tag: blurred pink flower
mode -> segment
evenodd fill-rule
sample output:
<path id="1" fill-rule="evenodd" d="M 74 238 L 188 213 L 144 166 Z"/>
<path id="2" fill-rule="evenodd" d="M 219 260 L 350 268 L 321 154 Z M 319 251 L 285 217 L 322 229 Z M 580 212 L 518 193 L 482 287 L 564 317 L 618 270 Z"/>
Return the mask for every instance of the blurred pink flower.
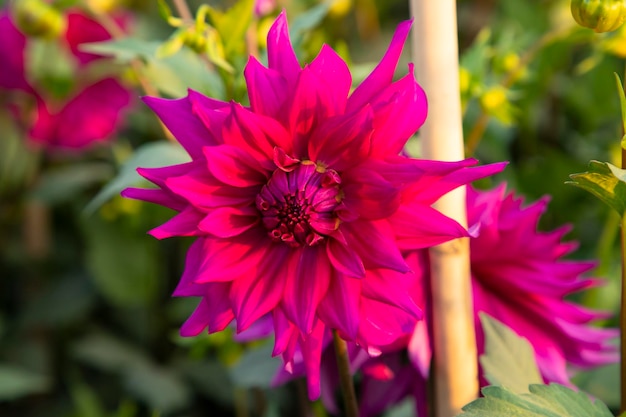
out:
<path id="1" fill-rule="evenodd" d="M 254 5 L 254 12 L 257 17 L 261 17 L 266 15 L 273 11 L 276 7 L 276 0 L 255 0 Z"/>
<path id="2" fill-rule="evenodd" d="M 44 87 L 34 84 L 28 80 L 28 69 L 25 62 L 25 53 L 28 47 L 28 38 L 13 24 L 9 12 L 0 13 L 0 37 L 4 40 L 0 46 L 0 65 L 4 69 L 0 73 L 0 88 L 7 91 L 20 90 L 27 93 L 37 105 L 34 117 L 21 114 L 17 116 L 22 120 L 30 120 L 25 127 L 29 132 L 30 139 L 48 149 L 78 150 L 86 148 L 97 142 L 110 139 L 118 128 L 123 118 L 123 112 L 131 102 L 131 92 L 117 80 L 110 77 L 81 84 L 80 80 L 88 71 L 87 64 L 100 56 L 79 51 L 78 46 L 83 43 L 107 40 L 111 36 L 99 23 L 77 12 L 71 12 L 67 14 L 68 23 L 64 41 L 61 46 L 69 49 L 76 60 L 76 82 L 80 85 L 73 89 L 69 97 L 61 100 L 52 99 Z M 25 99 L 25 95 L 17 95 L 6 103 L 12 112 L 21 107 L 19 101 Z"/>
<path id="3" fill-rule="evenodd" d="M 268 68 L 251 57 L 244 72 L 251 107 L 217 101 L 190 90 L 188 97 L 179 100 L 145 99 L 190 155 L 193 161 L 181 165 L 138 170 L 159 189 L 126 189 L 123 196 L 162 204 L 179 212 L 171 220 L 150 232 L 154 237 L 197 236 L 187 255 L 186 269 L 174 295 L 202 297 L 199 306 L 180 330 L 185 337 L 222 330 L 235 318 L 239 333 L 267 314 L 271 314 L 275 337 L 274 355 L 282 355 L 287 370 L 292 369 L 296 352 L 302 353 L 311 399 L 320 396 L 319 365 L 328 329 L 335 329 L 343 339 L 356 342 L 373 355 L 411 329 L 422 314 L 406 291 L 412 275 L 400 251 L 415 250 L 467 235 L 466 229 L 430 207 L 441 195 L 465 183 L 501 171 L 503 163 L 470 169 L 477 161 L 440 162 L 411 159 L 399 155 L 407 140 L 425 121 L 427 109 L 426 96 L 414 79 L 412 65 L 408 74 L 396 82 L 392 80 L 411 22 L 400 24 L 383 59 L 365 81 L 350 94 L 352 80 L 347 64 L 327 45 L 312 62 L 301 69 L 289 39 L 286 16 L 282 12 L 268 34 Z"/>
<path id="4" fill-rule="evenodd" d="M 590 322 L 607 317 L 605 313 L 594 312 L 564 299 L 568 295 L 597 284 L 596 280 L 580 276 L 594 267 L 594 262 L 563 260 L 578 246 L 573 242 L 563 243 L 562 238 L 571 228 L 565 227 L 549 232 L 537 232 L 537 224 L 549 201 L 546 197 L 529 206 L 522 207 L 522 200 L 504 192 L 507 186 L 503 185 L 489 191 L 477 191 L 469 187 L 467 200 L 469 225 L 479 227 L 479 235 L 471 240 L 471 266 L 475 322 L 479 354 L 484 354 L 484 336 L 478 316 L 478 312 L 484 312 L 502 322 L 529 341 L 534 349 L 538 366 L 545 381 L 571 385 L 569 378 L 573 370 L 603 365 L 618 361 L 617 347 L 609 342 L 618 334 L 616 330 L 591 327 Z M 422 277 L 420 284 L 411 290 L 414 300 L 424 309 L 425 319 L 418 323 L 405 350 L 370 359 L 361 366 L 364 376 L 361 386 L 361 415 L 365 417 L 378 415 L 391 405 L 408 395 L 415 397 L 419 415 L 426 415 L 427 398 L 426 389 L 431 357 L 430 300 L 428 282 L 428 259 L 426 251 L 413 251 L 405 259 L 414 272 Z M 335 362 L 328 360 L 324 365 L 323 378 L 330 381 L 335 369 Z M 332 394 L 325 400 L 333 407 Z M 487 385 L 481 375 L 481 385 Z"/>
<path id="5" fill-rule="evenodd" d="M 2 69 L 0 72 L 0 89 L 21 90 L 27 92 L 32 92 L 32 88 L 26 79 L 24 64 L 24 53 L 27 41 L 25 36 L 19 31 L 12 21 L 9 14 L 0 12 L 0 39 L 3 39 L 0 43 L 0 66 Z"/>

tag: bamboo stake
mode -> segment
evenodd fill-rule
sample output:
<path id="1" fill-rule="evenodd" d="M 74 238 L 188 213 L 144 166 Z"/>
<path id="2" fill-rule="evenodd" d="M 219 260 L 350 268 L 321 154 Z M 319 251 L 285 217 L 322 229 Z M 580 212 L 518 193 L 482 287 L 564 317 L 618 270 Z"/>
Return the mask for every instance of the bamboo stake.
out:
<path id="1" fill-rule="evenodd" d="M 475 399 L 478 393 L 477 354 L 472 309 L 468 238 L 464 238 L 443 244 L 430 250 L 432 296 L 433 300 L 433 324 L 435 396 L 435 417 L 453 417 L 461 411 L 461 407 Z M 420 131 L 422 143 L 422 157 L 426 159 L 453 161 L 464 159 L 464 151 L 458 71 L 459 67 L 455 0 L 410 0 L 411 10 L 415 18 L 412 47 L 417 79 L 426 91 L 429 102 L 429 113 L 427 121 Z M 466 227 L 467 223 L 465 192 L 464 187 L 447 194 L 434 207 Z"/>

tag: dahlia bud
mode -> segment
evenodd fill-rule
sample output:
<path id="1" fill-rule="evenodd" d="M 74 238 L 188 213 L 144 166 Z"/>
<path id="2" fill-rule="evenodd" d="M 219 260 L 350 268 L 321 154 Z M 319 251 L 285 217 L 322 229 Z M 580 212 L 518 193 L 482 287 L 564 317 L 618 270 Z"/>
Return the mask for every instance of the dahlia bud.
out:
<path id="1" fill-rule="evenodd" d="M 54 38 L 59 36 L 65 31 L 67 23 L 65 17 L 62 13 L 45 2 L 41 0 L 19 0 L 15 2 L 13 10 L 13 17 L 18 28 L 25 34 L 31 36 L 45 38 Z"/>
<path id="2" fill-rule="evenodd" d="M 597 33 L 612 31 L 617 29 L 623 24 L 626 19 L 626 0 L 571 0 L 571 9 L 572 15 L 577 23 L 582 26 L 592 29 Z"/>

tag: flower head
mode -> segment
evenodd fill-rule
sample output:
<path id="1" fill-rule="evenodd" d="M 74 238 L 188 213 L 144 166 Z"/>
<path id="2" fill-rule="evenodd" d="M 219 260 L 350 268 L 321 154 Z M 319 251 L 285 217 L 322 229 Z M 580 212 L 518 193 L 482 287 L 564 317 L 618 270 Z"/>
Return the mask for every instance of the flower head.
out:
<path id="1" fill-rule="evenodd" d="M 505 192 L 505 184 L 490 191 L 479 191 L 469 188 L 467 196 L 468 219 L 470 226 L 479 226 L 479 235 L 470 239 L 472 284 L 474 301 L 474 314 L 479 356 L 484 353 L 484 334 L 477 314 L 484 312 L 507 325 L 520 336 L 526 338 L 533 347 L 540 372 L 546 382 L 555 382 L 568 385 L 571 372 L 576 369 L 589 368 L 615 362 L 618 358 L 615 347 L 609 341 L 617 335 L 615 329 L 602 329 L 589 325 L 595 319 L 606 318 L 605 314 L 588 310 L 565 299 L 568 295 L 597 284 L 595 280 L 580 276 L 594 267 L 594 262 L 566 260 L 562 258 L 577 248 L 575 243 L 561 241 L 570 228 L 564 227 L 548 232 L 537 232 L 537 224 L 548 203 L 547 197 L 524 208 L 521 200 Z M 419 322 L 406 346 L 408 350 L 388 354 L 366 361 L 362 368 L 364 374 L 361 409 L 363 417 L 378 415 L 389 405 L 407 395 L 415 396 L 419 415 L 426 415 L 426 383 L 431 359 L 430 298 L 428 284 L 428 258 L 425 251 L 411 251 L 405 258 L 415 272 L 423 277 L 419 285 L 412 289 L 413 298 L 425 311 L 425 320 Z M 324 374 L 333 372 L 334 364 L 329 361 L 325 366 Z M 487 382 L 481 377 L 481 386 Z"/>
<path id="2" fill-rule="evenodd" d="M 89 73 L 88 64 L 102 56 L 82 52 L 78 50 L 79 44 L 109 39 L 110 35 L 102 25 L 78 12 L 68 12 L 67 17 L 67 27 L 60 46 L 67 49 L 76 69 L 74 81 L 78 84 L 70 93 L 68 97 L 59 98 L 50 93 L 44 84 L 31 79 L 25 56 L 26 52 L 29 47 L 29 39 L 15 25 L 10 14 L 6 12 L 0 12 L 0 38 L 7 40 L 0 47 L 0 66 L 4 69 L 0 74 L 0 89 L 10 92 L 15 91 L 24 92 L 36 106 L 36 111 L 25 110 L 16 106 L 24 100 L 24 95 L 17 95 L 15 100 L 8 94 L 8 107 L 17 112 L 19 120 L 26 120 L 26 129 L 31 140 L 49 149 L 76 150 L 85 148 L 97 142 L 109 139 L 119 127 L 124 111 L 131 102 L 131 92 L 114 77 L 107 77 L 94 80 Z M 121 17 L 120 21 L 127 21 Z"/>
<path id="3" fill-rule="evenodd" d="M 447 163 L 412 159 L 399 155 L 404 144 L 426 119 L 426 98 L 411 72 L 394 83 L 393 76 L 411 22 L 399 25 L 386 55 L 365 81 L 350 94 L 352 80 L 347 66 L 331 48 L 324 46 L 315 60 L 301 68 L 288 37 L 286 15 L 282 12 L 268 34 L 268 68 L 251 57 L 245 70 L 250 106 L 218 101 L 190 91 L 187 97 L 177 100 L 145 99 L 192 157 L 188 164 L 138 171 L 159 189 L 126 189 L 122 195 L 168 206 L 179 214 L 151 232 L 155 237 L 197 236 L 187 255 L 186 269 L 174 295 L 202 297 L 199 306 L 180 330 L 184 336 L 221 331 L 235 318 L 238 331 L 243 331 L 267 313 L 272 316 L 275 338 L 274 355 L 282 355 L 288 370 L 293 368 L 295 352 L 302 352 L 312 399 L 318 396 L 320 355 L 330 328 L 336 330 L 342 338 L 358 344 L 375 354 L 412 328 L 422 313 L 406 291 L 413 276 L 400 251 L 415 250 L 468 234 L 459 224 L 431 208 L 431 204 L 451 189 L 501 170 L 502 164 L 473 168 L 474 160 Z"/>

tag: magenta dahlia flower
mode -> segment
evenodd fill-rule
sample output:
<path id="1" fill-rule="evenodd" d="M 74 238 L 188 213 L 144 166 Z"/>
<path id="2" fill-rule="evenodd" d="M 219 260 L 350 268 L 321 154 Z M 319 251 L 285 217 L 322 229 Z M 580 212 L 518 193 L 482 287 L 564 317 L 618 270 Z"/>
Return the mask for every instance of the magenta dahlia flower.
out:
<path id="1" fill-rule="evenodd" d="M 327 45 L 310 64 L 300 67 L 289 39 L 285 12 L 276 19 L 268 35 L 268 68 L 251 57 L 245 70 L 250 106 L 216 101 L 191 90 L 186 98 L 169 100 L 146 97 L 146 101 L 192 157 L 191 163 L 138 171 L 159 188 L 155 189 L 126 189 L 122 195 L 168 206 L 179 213 L 169 221 L 151 231 L 154 237 L 196 236 L 187 256 L 186 268 L 174 295 L 202 297 L 199 305 L 180 331 L 185 336 L 221 331 L 235 318 L 239 333 L 267 314 L 271 314 L 275 338 L 274 355 L 282 355 L 287 369 L 293 368 L 295 352 L 302 352 L 311 398 L 319 397 L 319 371 L 321 352 L 330 328 L 374 354 L 411 329 L 422 313 L 406 291 L 413 276 L 400 251 L 415 250 L 467 235 L 466 229 L 430 207 L 439 197 L 455 187 L 502 170 L 503 164 L 471 168 L 477 161 L 439 162 L 413 159 L 399 155 L 407 140 L 425 122 L 427 107 L 425 94 L 414 79 L 412 65 L 404 77 L 393 83 L 393 76 L 411 22 L 400 24 L 383 59 L 364 82 L 350 94 L 352 79 L 346 63 Z"/>
<path id="2" fill-rule="evenodd" d="M 479 229 L 478 236 L 471 238 L 471 267 L 475 322 L 479 355 L 484 353 L 484 335 L 477 315 L 482 311 L 502 322 L 532 344 L 539 369 L 545 381 L 571 385 L 570 376 L 573 371 L 607 364 L 618 360 L 616 346 L 609 342 L 617 335 L 616 329 L 604 329 L 591 326 L 589 322 L 606 317 L 606 314 L 592 311 L 566 300 L 566 296 L 597 284 L 596 280 L 580 276 L 594 267 L 594 262 L 575 261 L 562 259 L 578 246 L 571 242 L 562 242 L 562 238 L 571 229 L 566 226 L 550 232 L 537 232 L 537 224 L 549 201 L 546 197 L 524 208 L 521 200 L 505 192 L 505 184 L 489 191 L 477 191 L 468 188 L 467 203 L 469 225 Z M 404 258 L 415 272 L 423 277 L 411 291 L 413 298 L 424 310 L 425 320 L 419 321 L 405 350 L 383 355 L 368 361 L 361 367 L 364 376 L 361 386 L 361 415 L 366 417 L 377 415 L 406 395 L 414 395 L 419 415 L 426 415 L 426 385 L 431 357 L 430 300 L 428 284 L 428 259 L 426 251 L 412 251 Z M 336 372 L 334 362 L 329 361 L 324 364 L 323 378 Z M 487 382 L 481 376 L 481 386 Z M 332 395 L 327 400 L 332 405 Z"/>
<path id="3" fill-rule="evenodd" d="M 36 143 L 50 150 L 82 150 L 96 143 L 110 139 L 119 128 L 124 116 L 125 111 L 131 103 L 131 91 L 113 76 L 94 80 L 87 65 L 92 61 L 104 57 L 79 51 L 79 44 L 110 39 L 110 35 L 102 25 L 78 12 L 69 12 L 67 16 L 68 22 L 66 32 L 60 46 L 69 50 L 75 60 L 76 74 L 75 81 L 77 85 L 68 96 L 61 99 L 50 94 L 46 86 L 37 84 L 37 80 L 29 80 L 29 70 L 25 62 L 25 53 L 29 45 L 29 40 L 15 25 L 10 14 L 5 11 L 0 13 L 0 37 L 3 41 L 0 46 L 0 93 L 19 91 L 17 95 L 6 94 L 2 104 L 15 113 L 18 120 L 25 124 L 24 128 L 32 142 Z M 34 110 L 23 104 L 25 98 L 30 98 L 36 109 Z M 125 23 L 128 18 L 120 18 Z"/>

